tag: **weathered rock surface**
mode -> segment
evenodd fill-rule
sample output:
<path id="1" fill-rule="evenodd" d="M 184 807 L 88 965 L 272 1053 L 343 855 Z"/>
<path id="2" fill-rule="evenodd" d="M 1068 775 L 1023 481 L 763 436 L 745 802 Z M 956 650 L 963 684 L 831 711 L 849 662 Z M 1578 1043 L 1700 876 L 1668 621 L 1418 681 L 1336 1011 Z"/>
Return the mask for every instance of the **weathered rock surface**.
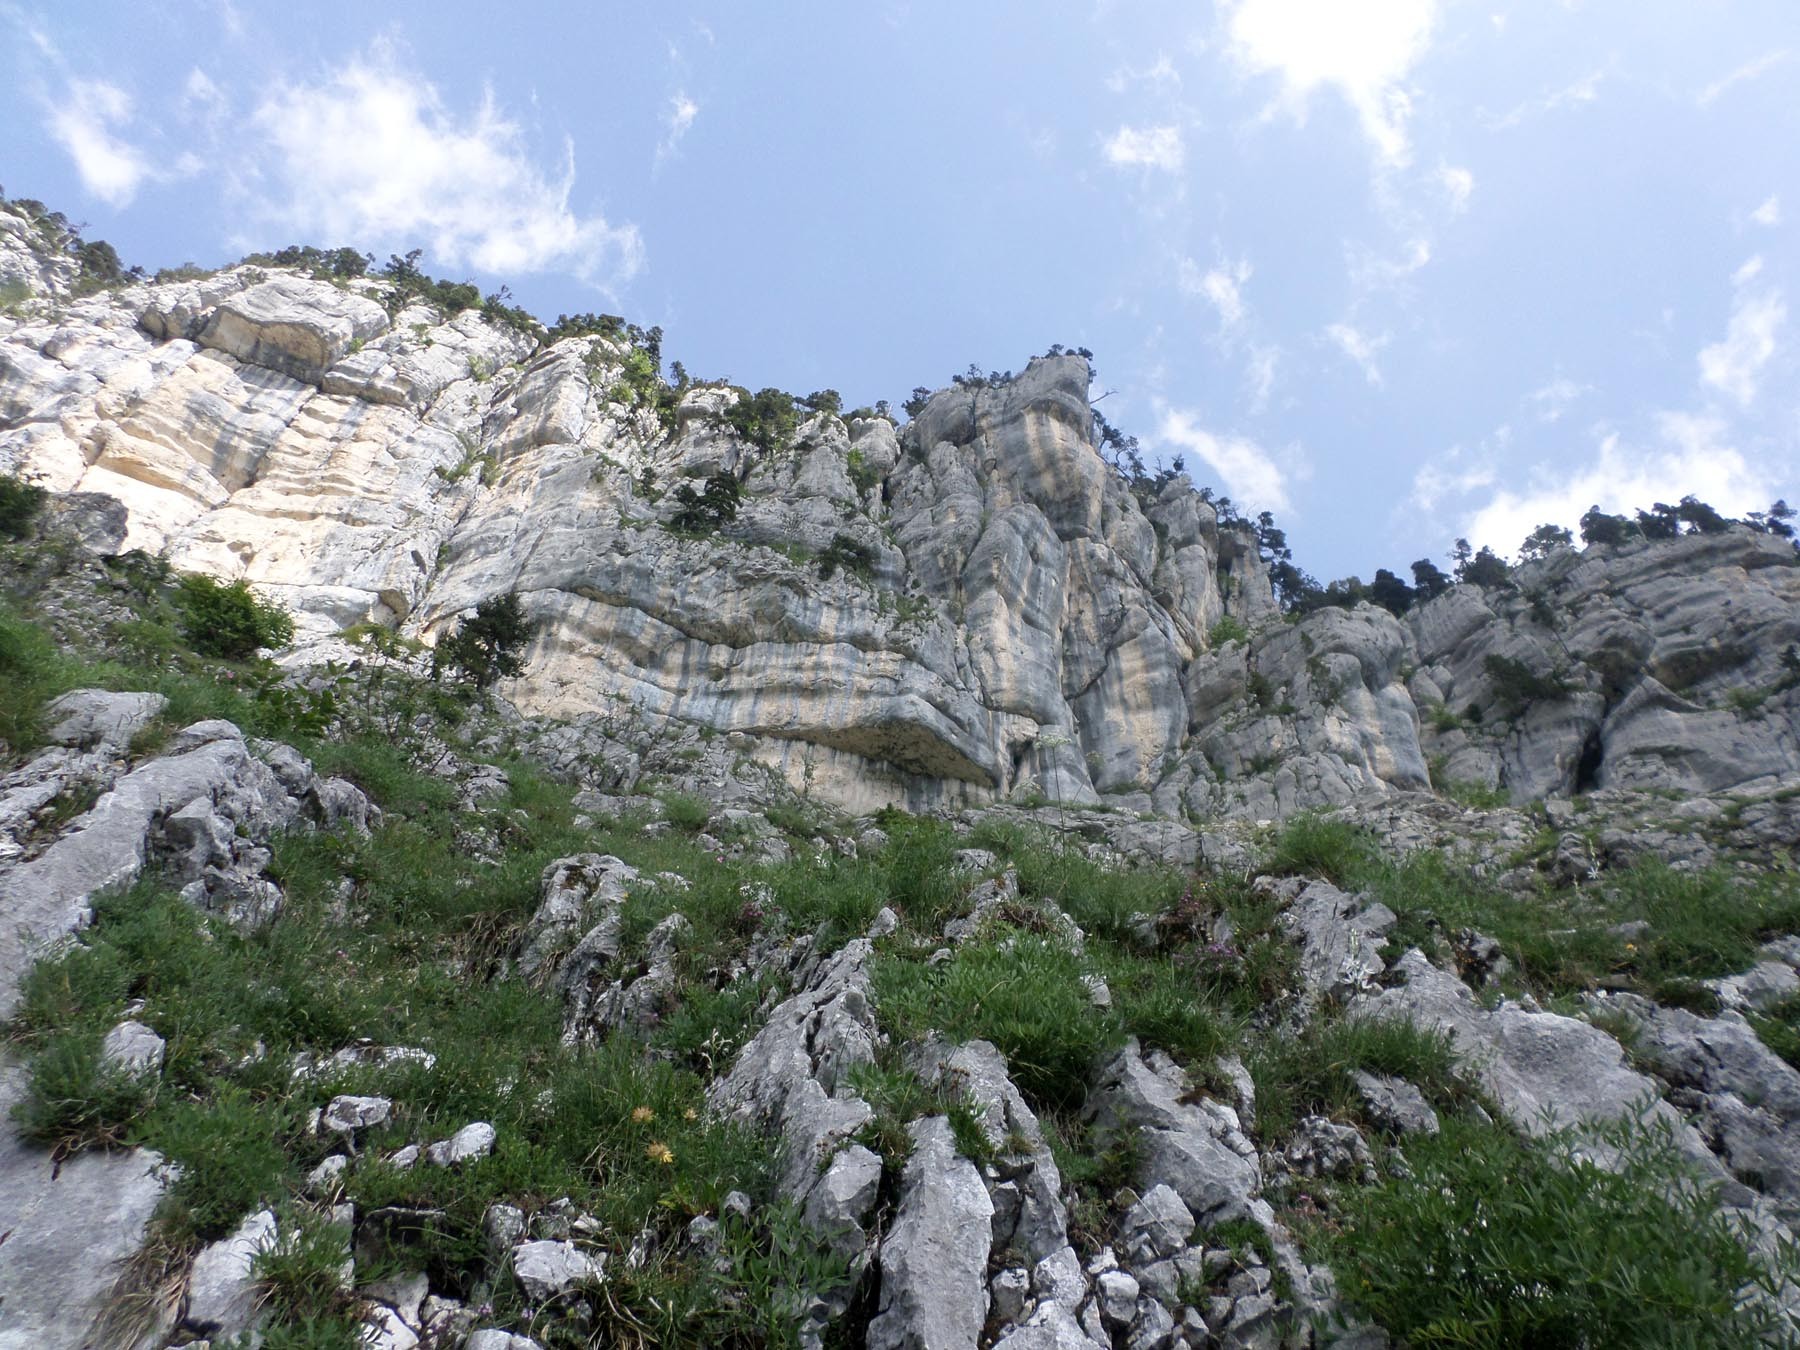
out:
<path id="1" fill-rule="evenodd" d="M 1515 1127 L 1530 1135 L 1543 1135 L 1559 1129 L 1633 1121 L 1668 1129 L 1674 1142 L 1689 1156 L 1717 1169 L 1701 1138 L 1661 1096 L 1655 1080 L 1630 1067 L 1618 1042 L 1599 1029 L 1574 1018 L 1503 1004 L 1491 1011 L 1481 1006 L 1467 986 L 1414 951 L 1406 952 L 1395 965 L 1404 983 L 1364 997 L 1355 1007 L 1355 1014 L 1379 1018 L 1402 1017 L 1425 1029 L 1448 1033 L 1464 1071 L 1471 1073 Z M 1604 1145 L 1593 1150 L 1605 1157 Z"/>
<path id="2" fill-rule="evenodd" d="M 1185 1071 L 1160 1050 L 1144 1055 L 1134 1039 L 1099 1072 L 1087 1111 L 1102 1139 L 1129 1130 L 1136 1140 L 1138 1176 L 1146 1189 L 1161 1183 L 1173 1190 L 1202 1225 L 1254 1216 L 1261 1181 L 1255 1146 L 1243 1133 L 1235 1110 L 1196 1093 Z"/>
<path id="3" fill-rule="evenodd" d="M 315 779 L 306 763 L 288 747 L 265 761 L 230 723 L 206 721 L 176 734 L 158 756 L 125 773 L 40 854 L 0 868 L 0 1015 L 11 1014 L 22 975 L 39 953 L 86 923 L 92 897 L 134 881 L 151 858 L 167 870 L 188 900 L 249 925 L 266 920 L 280 903 L 280 891 L 260 876 L 270 857 L 264 845 L 274 831 L 321 812 Z M 53 749 L 53 773 L 42 781 L 58 787 L 82 766 Z M 343 784 L 365 812 L 369 808 L 359 792 Z"/>
<path id="4" fill-rule="evenodd" d="M 1520 569 L 1510 590 L 1458 586 L 1399 620 L 1370 605 L 1280 624 L 1256 543 L 1179 478 L 1137 496 L 1098 455 L 1083 358 L 1041 357 L 1008 382 L 940 390 L 903 430 L 880 418 L 812 417 L 789 452 L 765 456 L 716 419 L 733 395 L 713 386 L 690 390 L 670 434 L 646 411 L 615 400 L 624 348 L 590 336 L 546 348 L 471 311 L 450 317 L 418 304 L 389 320 L 372 279 L 338 286 L 280 269 L 235 268 L 216 276 L 97 295 L 69 311 L 43 306 L 0 336 L 0 468 L 20 468 L 54 487 L 116 497 L 129 519 L 121 546 L 166 551 L 176 567 L 247 579 L 294 608 L 314 636 L 371 618 L 431 639 L 484 598 L 517 591 L 542 627 L 525 675 L 507 690 L 523 710 L 607 726 L 620 711 L 744 734 L 756 759 L 848 805 L 978 803 L 1013 794 L 1252 818 L 1433 784 L 1498 783 L 1520 797 L 1600 786 L 1718 790 L 1800 773 L 1794 690 L 1775 661 L 1800 634 L 1800 570 L 1784 541 L 1743 531 L 1555 555 Z M 738 519 L 704 540 L 665 531 L 674 503 L 651 486 L 689 474 L 730 473 L 745 489 Z M 0 269 L 33 271 L 32 289 L 59 294 L 19 216 L 0 210 Z M 1567 691 L 1523 707 L 1495 682 L 1496 657 Z M 808 560 L 843 540 L 868 562 L 831 573 Z M 1248 629 L 1247 641 L 1213 634 L 1226 615 Z"/>
<path id="5" fill-rule="evenodd" d="M 10 1121 L 11 1110 L 25 1095 L 24 1071 L 0 1062 L 0 1229 L 6 1236 L 0 1251 L 0 1350 L 83 1350 L 110 1291 L 107 1273 L 136 1251 L 165 1188 L 159 1156 L 141 1149 L 84 1153 L 57 1163 L 42 1149 L 20 1141 Z"/>
<path id="6" fill-rule="evenodd" d="M 903 1174 L 899 1210 L 880 1248 L 880 1311 L 869 1325 L 866 1343 L 873 1350 L 923 1350 L 976 1344 L 987 1313 L 986 1279 L 993 1208 L 976 1166 L 958 1155 L 948 1119 L 934 1116 L 916 1121 L 908 1128 L 914 1147 Z"/>
<path id="7" fill-rule="evenodd" d="M 276 1215 L 267 1209 L 249 1215 L 232 1234 L 204 1248 L 195 1258 L 189 1277 L 185 1322 L 196 1332 L 221 1338 L 230 1338 L 249 1330 L 256 1318 L 259 1291 L 252 1272 L 256 1255 L 271 1248 L 277 1240 Z"/>

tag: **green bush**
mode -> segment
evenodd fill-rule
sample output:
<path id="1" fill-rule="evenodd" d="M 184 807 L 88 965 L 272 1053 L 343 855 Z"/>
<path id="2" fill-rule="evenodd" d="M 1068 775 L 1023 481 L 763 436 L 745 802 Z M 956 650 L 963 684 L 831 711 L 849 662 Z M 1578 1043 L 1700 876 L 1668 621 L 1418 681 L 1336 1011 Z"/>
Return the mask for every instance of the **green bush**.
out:
<path id="1" fill-rule="evenodd" d="M 1537 703 L 1554 701 L 1567 697 L 1574 688 L 1563 676 L 1555 674 L 1539 674 L 1518 659 L 1498 654 L 1489 654 L 1484 660 L 1484 669 L 1506 716 L 1516 717 Z"/>
<path id="2" fill-rule="evenodd" d="M 525 670 L 524 652 L 536 629 L 524 616 L 520 599 L 514 592 L 480 602 L 472 618 L 461 621 L 451 634 L 438 642 L 433 651 L 432 670 L 435 679 L 450 671 L 479 690 L 485 690 L 502 678 L 515 678 Z"/>
<path id="3" fill-rule="evenodd" d="M 1208 631 L 1208 647 L 1216 648 L 1232 641 L 1246 641 L 1249 635 L 1247 627 L 1238 619 L 1229 615 L 1223 615 Z"/>
<path id="4" fill-rule="evenodd" d="M 830 579 L 840 568 L 866 582 L 873 579 L 877 559 L 874 548 L 842 533 L 835 535 L 829 546 L 816 557 L 820 578 Z"/>
<path id="5" fill-rule="evenodd" d="M 279 649 L 291 642 L 295 628 L 292 619 L 281 606 L 260 599 L 243 579 L 226 584 L 204 575 L 183 575 L 178 582 L 175 598 L 185 639 L 196 652 L 229 660 L 250 660 L 262 649 Z"/>
<path id="6" fill-rule="evenodd" d="M 708 476 L 703 490 L 696 490 L 692 483 L 681 483 L 672 492 L 678 508 L 669 523 L 669 528 L 678 533 L 696 536 L 710 535 L 736 519 L 742 495 L 741 485 L 732 474 L 721 472 Z"/>
<path id="7" fill-rule="evenodd" d="M 668 793 L 662 799 L 666 818 L 675 828 L 691 833 L 697 833 L 705 828 L 711 817 L 710 807 L 703 799 L 688 794 Z"/>
<path id="8" fill-rule="evenodd" d="M 765 388 L 752 395 L 745 389 L 737 388 L 738 400 L 722 414 L 724 421 L 741 437 L 766 453 L 774 453 L 785 448 L 790 444 L 798 426 L 798 417 L 793 396 L 776 388 Z"/>
<path id="9" fill-rule="evenodd" d="M 48 493 L 43 487 L 9 474 L 0 474 L 0 534 L 16 539 L 23 538 L 35 517 L 41 511 Z"/>
<path id="10" fill-rule="evenodd" d="M 1613 1131 L 1606 1142 L 1619 1151 L 1620 1170 L 1606 1170 L 1587 1160 L 1569 1136 L 1531 1143 L 1501 1128 L 1451 1121 L 1437 1138 L 1418 1138 L 1405 1148 L 1410 1175 L 1368 1189 L 1344 1188 L 1336 1193 L 1337 1224 L 1325 1241 L 1341 1292 L 1350 1303 L 1408 1346 L 1532 1350 L 1542 1347 L 1717 1347 L 1788 1343 L 1786 1330 L 1764 1305 L 1739 1300 L 1746 1285 L 1773 1293 L 1777 1276 L 1749 1254 L 1720 1212 L 1712 1189 L 1696 1181 L 1666 1136 L 1636 1126 Z"/>
<path id="11" fill-rule="evenodd" d="M 1272 874 L 1323 878 L 1339 886 L 1350 886 L 1378 860 L 1374 837 L 1347 822 L 1308 812 L 1293 816 L 1276 836 L 1261 862 L 1262 870 Z"/>

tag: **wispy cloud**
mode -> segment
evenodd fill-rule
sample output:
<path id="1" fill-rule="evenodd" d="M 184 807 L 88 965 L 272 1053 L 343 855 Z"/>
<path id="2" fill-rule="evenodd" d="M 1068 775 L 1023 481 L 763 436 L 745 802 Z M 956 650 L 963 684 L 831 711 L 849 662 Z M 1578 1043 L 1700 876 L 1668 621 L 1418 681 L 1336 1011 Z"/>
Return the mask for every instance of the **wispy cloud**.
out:
<path id="1" fill-rule="evenodd" d="M 1277 368 L 1281 352 L 1278 346 L 1252 346 L 1244 373 L 1244 381 L 1249 401 L 1249 411 L 1253 414 L 1262 412 L 1267 406 L 1276 381 Z"/>
<path id="2" fill-rule="evenodd" d="M 421 243 L 438 263 L 516 274 L 562 267 L 603 288 L 626 280 L 641 266 L 642 245 L 635 227 L 611 225 L 601 214 L 580 214 L 569 205 L 574 182 L 573 143 L 565 142 L 562 167 L 548 174 L 534 162 L 519 126 L 505 116 L 489 92 L 470 116 L 458 116 L 427 80 L 399 66 L 385 47 L 378 44 L 368 59 L 356 58 L 320 82 L 279 86 L 262 100 L 251 123 L 266 145 L 267 174 L 274 180 L 274 194 L 263 202 L 264 213 L 288 230 L 324 239 L 390 244 Z"/>
<path id="3" fill-rule="evenodd" d="M 1433 512 L 1447 499 L 1464 497 L 1492 486 L 1497 482 L 1498 473 L 1490 457 L 1483 455 L 1472 456 L 1459 447 L 1443 455 L 1434 457 L 1415 473 L 1409 498 L 1410 505 L 1423 512 Z M 1504 441 L 1504 433 L 1497 438 Z"/>
<path id="4" fill-rule="evenodd" d="M 659 163 L 673 155 L 700 112 L 700 105 L 683 91 L 677 91 L 670 99 L 663 119 L 665 134 L 656 151 L 656 159 Z"/>
<path id="5" fill-rule="evenodd" d="M 1105 82 L 1108 89 L 1113 93 L 1123 94 L 1137 85 L 1157 90 L 1179 88 L 1182 77 L 1167 54 L 1159 54 L 1157 60 L 1147 68 L 1140 70 L 1128 66 L 1121 66 L 1108 76 Z"/>
<path id="6" fill-rule="evenodd" d="M 145 154 L 114 131 L 131 122 L 132 102 L 126 91 L 102 79 L 78 78 L 69 80 L 61 97 L 47 108 L 46 129 L 69 154 L 86 189 L 113 207 L 124 207 L 133 200 L 142 182 L 152 173 Z"/>
<path id="7" fill-rule="evenodd" d="M 1519 125 L 1529 118 L 1564 109 L 1584 107 L 1598 101 L 1602 84 L 1614 71 L 1615 63 L 1610 61 L 1565 85 L 1538 98 L 1522 102 L 1492 124 L 1495 129 L 1506 129 Z"/>
<path id="8" fill-rule="evenodd" d="M 1579 383 L 1566 377 L 1559 376 L 1532 392 L 1529 398 L 1541 422 L 1554 423 L 1560 420 L 1574 403 L 1586 394 L 1592 392 L 1592 386 Z"/>
<path id="9" fill-rule="evenodd" d="M 1741 282 L 1724 339 L 1703 348 L 1697 356 L 1702 382 L 1727 395 L 1745 408 L 1756 398 L 1762 372 L 1776 352 L 1777 334 L 1786 319 L 1786 307 L 1780 291 L 1767 291 L 1752 295 L 1743 292 Z M 1760 270 L 1759 266 L 1749 272 L 1746 282 Z"/>
<path id="10" fill-rule="evenodd" d="M 1777 49 L 1754 58 L 1702 89 L 1696 97 L 1697 106 L 1706 107 L 1736 85 L 1754 80 L 1787 60 L 1791 54 L 1788 49 Z"/>
<path id="11" fill-rule="evenodd" d="M 1198 457 L 1217 475 L 1230 495 L 1241 505 L 1257 510 L 1286 511 L 1290 508 L 1286 472 L 1266 450 L 1246 438 L 1216 435 L 1202 427 L 1195 412 L 1179 408 L 1164 409 L 1156 435 L 1159 442 L 1183 454 Z"/>
<path id="12" fill-rule="evenodd" d="M 1192 259 L 1182 258 L 1179 271 L 1179 284 L 1185 294 L 1203 299 L 1218 312 L 1221 330 L 1230 331 L 1242 324 L 1247 312 L 1241 289 L 1253 273 L 1248 259 L 1221 262 L 1203 273 Z"/>
<path id="13" fill-rule="evenodd" d="M 1771 228 L 1780 225 L 1782 218 L 1780 202 L 1778 196 L 1772 194 L 1751 213 L 1750 220 L 1757 225 Z"/>
<path id="14" fill-rule="evenodd" d="M 1350 4 L 1340 0 L 1238 0 L 1227 9 L 1228 49 L 1241 68 L 1253 75 L 1276 74 L 1282 82 L 1281 102 L 1297 117 L 1304 117 L 1313 92 L 1333 88 L 1350 104 L 1381 165 L 1388 167 L 1404 166 L 1411 156 L 1408 128 L 1413 106 L 1405 78 L 1428 49 L 1437 17 L 1437 0 L 1383 0 L 1376 4 Z"/>
<path id="15" fill-rule="evenodd" d="M 1478 546 L 1487 545 L 1504 552 L 1512 552 L 1537 525 L 1549 523 L 1577 529 L 1581 515 L 1594 504 L 1611 513 L 1635 511 L 1657 501 L 1674 502 L 1690 492 L 1730 516 L 1765 506 L 1774 488 L 1766 475 L 1726 440 L 1726 426 L 1719 418 L 1667 412 L 1658 417 L 1651 445 L 1629 445 L 1617 434 L 1604 434 L 1591 457 L 1573 467 L 1539 465 L 1523 490 L 1503 488 L 1464 515 L 1460 533 Z"/>
<path id="16" fill-rule="evenodd" d="M 1185 161 L 1185 150 L 1179 126 L 1173 125 L 1157 125 L 1140 127 L 1123 126 L 1105 143 L 1104 154 L 1109 163 L 1120 168 L 1140 167 L 1175 173 L 1181 170 Z"/>
<path id="17" fill-rule="evenodd" d="M 1350 360 L 1359 367 L 1370 385 L 1379 388 L 1384 382 L 1377 359 L 1381 350 L 1387 346 L 1392 338 L 1386 334 L 1375 336 L 1366 334 L 1347 322 L 1330 324 L 1325 331 L 1326 337 Z"/>
<path id="18" fill-rule="evenodd" d="M 1475 186 L 1474 174 L 1468 169 L 1463 167 L 1444 165 L 1438 171 L 1438 181 L 1448 199 L 1453 214 L 1466 210 Z"/>

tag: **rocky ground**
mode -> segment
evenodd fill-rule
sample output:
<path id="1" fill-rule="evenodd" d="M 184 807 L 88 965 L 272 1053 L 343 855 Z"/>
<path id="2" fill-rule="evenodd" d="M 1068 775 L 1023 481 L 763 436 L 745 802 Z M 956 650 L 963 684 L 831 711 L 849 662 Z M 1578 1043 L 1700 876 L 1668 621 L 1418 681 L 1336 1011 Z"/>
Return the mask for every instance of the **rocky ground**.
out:
<path id="1" fill-rule="evenodd" d="M 1800 577 L 1791 545 L 1747 528 L 1551 554 L 1495 586 L 1457 585 L 1399 617 L 1372 606 L 1281 616 L 1255 538 L 1183 482 L 1116 473 L 1097 453 L 1085 357 L 1057 355 L 922 399 L 912 420 L 821 411 L 788 427 L 744 417 L 746 391 L 664 385 L 630 329 L 549 336 L 506 315 L 268 262 L 90 292 L 17 211 L 0 211 L 0 464 L 52 489 L 42 503 L 1 474 L 0 772 L 0 1347 L 530 1348 L 624 1344 L 933 1347 L 1719 1346 L 1800 1344 L 1792 1249 L 1800 1166 Z M 537 629 L 520 674 L 483 693 L 429 656 L 478 603 L 512 593 Z M 284 651 L 226 660 L 183 575 L 249 580 L 299 622 Z M 738 510 L 695 522 L 694 499 L 726 475 Z"/>
<path id="2" fill-rule="evenodd" d="M 0 1185 L 11 1221 L 0 1276 L 0 1345 L 533 1346 L 630 1343 L 1077 1346 L 1588 1345 L 1793 1343 L 1788 1231 L 1800 1190 L 1800 893 L 1791 868 L 1792 792 L 1681 801 L 1617 789 L 1515 808 L 1400 794 L 1268 828 L 1224 820 L 1207 829 L 1082 807 L 986 808 L 951 817 L 845 816 L 700 728 L 643 749 L 631 770 L 569 749 L 582 733 L 429 679 L 403 649 L 363 648 L 360 666 L 300 676 L 194 654 L 166 575 L 88 551 L 94 523 L 65 501 L 3 556 L 10 596 L 0 636 L 9 754 L 0 788 L 0 997 L 11 1020 Z"/>

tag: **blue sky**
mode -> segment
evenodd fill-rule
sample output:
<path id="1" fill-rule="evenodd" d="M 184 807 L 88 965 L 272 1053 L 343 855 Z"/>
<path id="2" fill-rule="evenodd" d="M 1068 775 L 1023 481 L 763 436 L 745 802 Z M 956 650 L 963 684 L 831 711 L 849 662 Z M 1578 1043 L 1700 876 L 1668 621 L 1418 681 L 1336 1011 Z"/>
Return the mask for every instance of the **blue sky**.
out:
<path id="1" fill-rule="evenodd" d="M 13 70 L 0 85 L 0 185 L 56 206 L 148 268 L 300 242 L 388 253 L 421 246 L 433 273 L 510 289 L 540 316 L 604 308 L 665 329 L 665 352 L 698 376 L 895 402 L 964 368 L 1013 369 L 1054 342 L 1093 349 L 1108 417 L 1250 509 L 1275 509 L 1303 565 L 1324 579 L 1442 554 L 1459 534 L 1510 552 L 1534 524 L 1694 493 L 1733 514 L 1800 497 L 1800 350 L 1788 304 L 1800 255 L 1800 12 L 1791 0 L 1250 0 L 1053 3 L 490 3 L 21 0 L 0 5 Z"/>

